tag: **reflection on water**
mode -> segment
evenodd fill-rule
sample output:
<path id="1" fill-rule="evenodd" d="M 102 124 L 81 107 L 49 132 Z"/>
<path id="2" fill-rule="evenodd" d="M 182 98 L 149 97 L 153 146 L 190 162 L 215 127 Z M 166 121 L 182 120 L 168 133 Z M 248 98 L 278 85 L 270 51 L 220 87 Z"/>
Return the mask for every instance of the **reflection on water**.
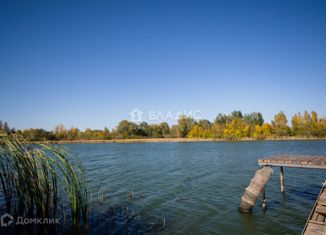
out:
<path id="1" fill-rule="evenodd" d="M 87 174 L 92 183 L 93 192 L 92 196 L 94 203 L 93 210 L 91 231 L 104 234 L 117 233 L 138 233 L 152 233 L 156 231 L 162 234 L 300 234 L 325 177 L 325 170 L 296 169 L 285 168 L 285 195 L 280 193 L 279 184 L 279 169 L 274 168 L 274 174 L 266 186 L 267 211 L 261 211 L 259 200 L 250 215 L 238 213 L 238 208 L 241 197 L 258 167 L 257 159 L 266 156 L 283 153 L 290 154 L 307 154 L 326 155 L 326 141 L 260 141 L 255 142 L 153 143 L 118 144 L 81 144 L 69 145 L 72 150 L 79 155 L 86 169 Z M 97 192 L 103 192 L 104 197 L 101 203 L 97 201 L 99 196 Z M 115 213 L 115 224 L 111 222 Z M 163 220 L 166 226 L 163 230 Z M 119 213 L 126 216 L 119 217 Z M 129 196 L 133 191 L 133 197 Z"/>

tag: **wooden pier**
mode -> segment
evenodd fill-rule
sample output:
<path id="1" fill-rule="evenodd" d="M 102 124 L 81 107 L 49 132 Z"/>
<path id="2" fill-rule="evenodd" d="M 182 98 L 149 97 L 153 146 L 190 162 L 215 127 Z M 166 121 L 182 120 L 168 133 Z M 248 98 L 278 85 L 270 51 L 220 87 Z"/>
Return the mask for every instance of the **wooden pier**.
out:
<path id="1" fill-rule="evenodd" d="M 312 210 L 305 226 L 303 230 L 302 235 L 311 235 L 322 234 L 326 234 L 326 221 L 325 223 L 326 215 L 326 191 L 325 187 L 326 181 L 325 181 L 318 197 L 314 206 Z"/>
<path id="2" fill-rule="evenodd" d="M 273 166 L 286 167 L 303 168 L 324 169 L 326 169 L 326 156 L 315 156 L 295 155 L 277 155 L 279 156 L 274 156 L 258 160 L 258 164 L 261 166 Z"/>
<path id="3" fill-rule="evenodd" d="M 246 213 L 250 213 L 260 194 L 262 197 L 262 208 L 266 210 L 265 185 L 272 174 L 272 167 L 280 167 L 280 190 L 283 194 L 285 189 L 284 184 L 285 179 L 284 174 L 284 167 L 286 167 L 316 169 L 326 169 L 326 156 L 318 156 L 296 155 L 279 155 L 257 160 L 261 168 L 257 171 L 254 177 L 251 181 L 244 194 L 241 198 L 241 202 L 239 210 Z M 307 235 L 313 235 L 322 234 L 326 235 L 326 224 L 325 220 L 326 216 L 326 195 L 325 182 L 313 209 L 308 219 L 302 234 Z"/>

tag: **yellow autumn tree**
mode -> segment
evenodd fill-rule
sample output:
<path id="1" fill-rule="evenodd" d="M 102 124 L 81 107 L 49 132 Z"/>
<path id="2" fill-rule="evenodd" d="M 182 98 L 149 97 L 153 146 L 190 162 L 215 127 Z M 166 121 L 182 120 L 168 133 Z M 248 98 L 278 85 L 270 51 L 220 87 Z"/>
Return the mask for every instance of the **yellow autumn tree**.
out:
<path id="1" fill-rule="evenodd" d="M 79 133 L 79 129 L 74 127 L 71 127 L 67 132 L 67 139 L 69 140 L 73 140 L 78 138 Z"/>
<path id="2" fill-rule="evenodd" d="M 269 124 L 266 123 L 262 125 L 263 126 L 257 125 L 255 127 L 255 129 L 253 133 L 253 138 L 258 139 L 265 139 L 270 137 L 272 133 L 272 126 Z"/>
<path id="3" fill-rule="evenodd" d="M 191 138 L 199 138 L 201 134 L 202 131 L 200 126 L 196 125 L 194 125 L 191 129 L 189 133 L 188 132 L 188 137 Z"/>
<path id="4" fill-rule="evenodd" d="M 273 127 L 275 131 L 276 136 L 288 136 L 290 131 L 289 126 L 288 128 L 287 121 L 288 123 L 286 116 L 283 111 L 280 111 L 279 113 L 274 116 L 274 120 L 272 121 Z"/>
<path id="5" fill-rule="evenodd" d="M 250 129 L 249 124 L 241 119 L 237 118 L 234 118 L 230 123 L 226 124 L 226 125 L 223 131 L 224 137 L 225 139 L 232 140 L 237 140 L 243 138 L 249 137 L 250 131 L 249 131 Z"/>
<path id="6" fill-rule="evenodd" d="M 197 124 L 193 126 L 188 134 L 188 137 L 191 138 L 212 138 L 212 134 L 210 130 L 211 129 L 206 129 L 201 126 Z"/>
<path id="7" fill-rule="evenodd" d="M 302 117 L 300 113 L 296 114 L 292 117 L 292 131 L 294 135 L 302 135 L 303 129 L 303 121 Z"/>
<path id="8" fill-rule="evenodd" d="M 322 131 L 322 125 L 320 125 L 321 121 L 321 120 L 318 119 L 318 116 L 316 112 L 314 111 L 312 111 L 311 114 L 311 134 L 314 136 L 319 136 L 321 131 Z"/>
<path id="9" fill-rule="evenodd" d="M 214 123 L 211 128 L 211 130 L 212 138 L 216 138 L 220 139 L 223 138 L 224 134 L 224 125 L 222 124 Z"/>

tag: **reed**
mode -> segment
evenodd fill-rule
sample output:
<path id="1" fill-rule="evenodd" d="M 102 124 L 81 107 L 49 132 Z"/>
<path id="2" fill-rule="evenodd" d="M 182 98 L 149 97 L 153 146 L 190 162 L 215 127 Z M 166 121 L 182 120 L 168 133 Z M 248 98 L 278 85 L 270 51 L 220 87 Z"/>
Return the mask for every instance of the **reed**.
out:
<path id="1" fill-rule="evenodd" d="M 66 148 L 47 144 L 29 144 L 19 135 L 7 133 L 0 129 L 0 202 L 6 212 L 16 216 L 28 216 L 28 218 L 57 218 L 59 215 L 65 218 L 69 218 L 69 230 L 80 233 L 82 228 L 87 227 L 88 208 L 87 187 L 84 169 L 77 157 L 73 156 Z"/>

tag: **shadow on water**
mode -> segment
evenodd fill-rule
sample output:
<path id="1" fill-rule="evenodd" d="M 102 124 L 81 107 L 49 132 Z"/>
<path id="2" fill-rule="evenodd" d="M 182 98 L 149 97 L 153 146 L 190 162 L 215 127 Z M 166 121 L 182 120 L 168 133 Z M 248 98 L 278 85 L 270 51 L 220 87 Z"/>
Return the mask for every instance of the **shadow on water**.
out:
<path id="1" fill-rule="evenodd" d="M 92 213 L 91 218 L 89 222 L 90 226 L 89 232 L 93 234 L 153 234 L 158 233 L 165 230 L 166 224 L 165 217 L 159 217 L 148 214 L 144 212 L 136 212 L 135 208 L 129 208 L 126 204 L 122 203 L 120 204 L 116 204 L 108 207 L 104 213 Z"/>
<path id="2" fill-rule="evenodd" d="M 321 189 L 316 188 L 314 185 L 308 188 L 293 188 L 289 189 L 287 194 L 290 196 L 290 195 L 294 195 L 311 201 L 315 201 L 316 199 L 316 194 L 317 196 L 320 190 Z"/>
<path id="3" fill-rule="evenodd" d="M 117 235 L 122 234 L 124 235 L 129 234 L 158 234 L 166 230 L 166 218 L 161 215 L 156 215 L 151 211 L 146 210 L 139 207 L 142 203 L 141 200 L 145 197 L 141 194 L 137 194 L 132 191 L 127 196 L 128 199 L 123 202 L 104 202 L 104 195 L 100 194 L 98 196 L 98 200 L 93 200 L 92 207 L 89 214 L 87 230 L 81 231 L 77 234 L 113 234 Z M 71 222 L 69 218 L 59 218 L 60 222 L 59 225 L 43 225 L 39 224 L 23 225 L 17 225 L 14 223 L 7 227 L 0 227 L 0 234 L 43 234 L 42 232 L 46 226 L 48 231 L 47 234 L 75 234 L 77 233 L 71 231 Z M 1 215 L 5 214 L 4 210 L 0 210 Z M 14 217 L 14 221 L 20 221 L 15 218 Z"/>

